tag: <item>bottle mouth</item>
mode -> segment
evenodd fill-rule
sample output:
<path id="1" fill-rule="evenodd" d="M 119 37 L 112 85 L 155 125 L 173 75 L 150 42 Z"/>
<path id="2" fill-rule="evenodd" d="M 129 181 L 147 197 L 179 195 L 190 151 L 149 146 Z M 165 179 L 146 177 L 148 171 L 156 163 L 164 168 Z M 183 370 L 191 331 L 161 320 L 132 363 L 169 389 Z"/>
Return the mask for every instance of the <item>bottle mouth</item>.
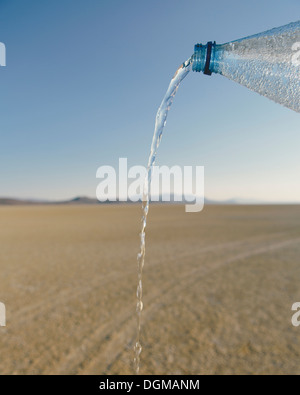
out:
<path id="1" fill-rule="evenodd" d="M 193 57 L 193 71 L 198 72 L 202 72 L 206 75 L 207 75 L 211 76 L 213 71 L 212 70 L 211 64 L 213 52 L 216 45 L 216 42 L 208 42 L 207 45 L 197 44 L 195 45 L 195 49 Z"/>

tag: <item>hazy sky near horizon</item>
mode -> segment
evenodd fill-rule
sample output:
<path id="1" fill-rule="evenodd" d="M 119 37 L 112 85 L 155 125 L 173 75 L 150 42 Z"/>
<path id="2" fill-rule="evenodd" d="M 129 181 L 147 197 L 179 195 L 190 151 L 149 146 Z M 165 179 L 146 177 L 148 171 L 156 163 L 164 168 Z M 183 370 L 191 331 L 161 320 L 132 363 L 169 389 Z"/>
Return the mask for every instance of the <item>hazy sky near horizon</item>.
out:
<path id="1" fill-rule="evenodd" d="M 96 169 L 103 165 L 117 165 L 119 158 L 127 157 L 129 165 L 146 165 L 153 132 L 155 114 L 171 78 L 178 66 L 192 55 L 195 43 L 215 40 L 220 43 L 240 38 L 295 21 L 300 18 L 300 0 L 260 0 L 246 1 L 234 0 L 209 2 L 200 0 L 50 0 L 0 0 L 0 41 L 7 46 L 7 67 L 0 67 L 1 104 L 0 114 L 0 196 L 27 198 L 64 199 L 79 195 L 95 196 L 97 184 Z M 205 166 L 205 180 L 206 196 L 211 199 L 237 198 L 270 201 L 300 202 L 300 116 L 220 76 L 207 77 L 198 73 L 191 73 L 181 87 L 169 116 L 158 157 L 158 165 L 192 165 Z"/>

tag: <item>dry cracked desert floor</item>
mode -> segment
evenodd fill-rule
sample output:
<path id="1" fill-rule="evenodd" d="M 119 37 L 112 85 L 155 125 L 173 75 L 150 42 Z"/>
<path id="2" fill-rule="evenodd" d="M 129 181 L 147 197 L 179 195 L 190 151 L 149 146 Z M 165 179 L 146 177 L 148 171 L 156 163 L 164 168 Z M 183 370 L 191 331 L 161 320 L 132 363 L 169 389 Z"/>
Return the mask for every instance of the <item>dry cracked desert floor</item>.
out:
<path id="1" fill-rule="evenodd" d="M 300 206 L 207 206 L 202 213 L 186 214 L 183 206 L 152 206 L 149 216 L 146 262 L 144 277 L 144 307 L 142 337 L 143 348 L 141 374 L 300 374 L 300 328 L 291 326 L 292 304 L 300 301 Z M 138 251 L 141 208 L 134 205 L 122 206 L 46 206 L 0 207 L 0 301 L 5 303 L 7 311 L 7 326 L 0 329 L 0 374 L 132 374 L 133 344 L 136 330 L 135 311 L 135 293 L 137 280 L 136 255 Z"/>

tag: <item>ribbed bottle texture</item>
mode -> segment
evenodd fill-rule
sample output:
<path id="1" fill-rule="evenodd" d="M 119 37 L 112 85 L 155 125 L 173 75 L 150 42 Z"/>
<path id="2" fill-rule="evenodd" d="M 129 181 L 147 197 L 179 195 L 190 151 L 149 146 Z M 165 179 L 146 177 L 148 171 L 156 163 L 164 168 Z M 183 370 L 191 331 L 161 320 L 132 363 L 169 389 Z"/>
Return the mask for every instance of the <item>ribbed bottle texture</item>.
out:
<path id="1" fill-rule="evenodd" d="M 221 45 L 212 44 L 210 51 L 207 45 L 196 44 L 193 59 L 193 71 L 204 72 L 207 65 L 207 61 L 208 51 L 210 56 L 209 67 L 210 72 L 220 74 L 260 94 L 297 112 L 300 112 L 300 21 L 291 24 L 249 37 L 225 44 Z"/>

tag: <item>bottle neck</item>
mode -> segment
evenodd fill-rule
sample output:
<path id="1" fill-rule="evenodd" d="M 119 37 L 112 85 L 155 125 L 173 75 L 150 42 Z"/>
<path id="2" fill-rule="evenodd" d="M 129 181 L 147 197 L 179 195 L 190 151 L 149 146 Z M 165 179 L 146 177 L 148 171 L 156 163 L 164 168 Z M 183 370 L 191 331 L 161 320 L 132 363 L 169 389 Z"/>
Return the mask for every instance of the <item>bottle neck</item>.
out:
<path id="1" fill-rule="evenodd" d="M 193 57 L 193 71 L 198 72 L 202 72 L 206 75 L 210 75 L 214 72 L 214 68 L 213 65 L 215 56 L 216 48 L 217 47 L 216 42 L 210 42 L 206 45 L 198 44 L 195 47 L 195 51 Z"/>

